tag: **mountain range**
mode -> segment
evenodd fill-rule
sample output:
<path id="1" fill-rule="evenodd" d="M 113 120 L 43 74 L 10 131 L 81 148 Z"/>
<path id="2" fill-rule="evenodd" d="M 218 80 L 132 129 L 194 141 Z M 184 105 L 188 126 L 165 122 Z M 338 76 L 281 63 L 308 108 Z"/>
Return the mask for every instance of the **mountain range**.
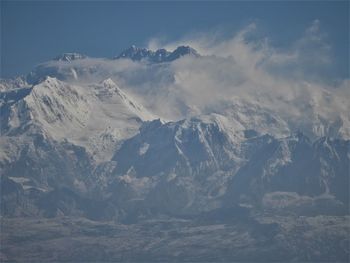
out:
<path id="1" fill-rule="evenodd" d="M 254 226 L 264 224 L 257 221 L 258 215 L 265 214 L 276 216 L 332 216 L 338 218 L 349 217 L 350 137 L 350 104 L 348 98 L 326 89 L 305 89 L 303 96 L 288 97 L 270 96 L 271 92 L 238 92 L 231 96 L 217 97 L 221 89 L 213 85 L 214 93 L 206 94 L 207 90 L 187 89 L 188 84 L 198 88 L 193 80 L 205 74 L 198 65 L 206 67 L 212 63 L 227 63 L 233 59 L 201 55 L 190 46 L 181 46 L 172 51 L 161 49 L 155 51 L 131 46 L 113 59 L 92 58 L 76 53 L 66 53 L 39 65 L 26 76 L 0 81 L 0 132 L 1 216 L 8 218 L 43 218 L 78 217 L 98 222 L 113 221 L 125 224 L 133 224 L 163 218 L 190 220 L 210 222 L 249 222 L 254 219 Z M 341 260 L 348 256 L 349 251 L 341 250 L 337 255 Z M 335 242 L 349 242 L 341 235 Z M 218 78 L 223 80 L 225 72 L 220 71 Z M 192 67 L 199 71 L 185 71 Z M 320 245 L 320 250 L 328 245 Z"/>

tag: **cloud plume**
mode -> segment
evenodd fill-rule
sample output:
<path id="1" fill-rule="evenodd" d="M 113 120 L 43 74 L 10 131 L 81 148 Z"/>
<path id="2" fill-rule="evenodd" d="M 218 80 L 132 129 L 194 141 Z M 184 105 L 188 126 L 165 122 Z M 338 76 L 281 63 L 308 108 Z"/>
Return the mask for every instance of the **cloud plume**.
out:
<path id="1" fill-rule="evenodd" d="M 348 79 L 334 79 L 328 74 L 332 66 L 331 46 L 327 41 L 327 34 L 321 30 L 321 21 L 315 19 L 301 34 L 300 38 L 295 40 L 287 47 L 274 47 L 268 36 L 261 36 L 258 25 L 254 23 L 248 25 L 228 38 L 224 38 L 218 33 L 198 33 L 174 42 L 166 42 L 162 39 L 151 39 L 148 46 L 153 49 L 166 48 L 171 51 L 180 45 L 188 45 L 196 49 L 203 56 L 199 57 L 185 56 L 170 63 L 151 64 L 142 62 L 134 62 L 124 59 L 113 60 L 103 59 L 88 59 L 66 63 L 50 62 L 49 66 L 58 67 L 60 71 L 71 72 L 73 67 L 78 77 L 75 81 L 100 81 L 104 78 L 111 77 L 124 89 L 141 101 L 146 107 L 162 118 L 169 120 L 177 120 L 201 114 L 219 113 L 233 120 L 232 112 L 238 104 L 255 110 L 247 122 L 254 124 L 262 117 L 268 126 L 266 114 L 272 114 L 287 124 L 291 131 L 305 130 L 308 135 L 339 135 L 350 138 L 350 91 Z"/>

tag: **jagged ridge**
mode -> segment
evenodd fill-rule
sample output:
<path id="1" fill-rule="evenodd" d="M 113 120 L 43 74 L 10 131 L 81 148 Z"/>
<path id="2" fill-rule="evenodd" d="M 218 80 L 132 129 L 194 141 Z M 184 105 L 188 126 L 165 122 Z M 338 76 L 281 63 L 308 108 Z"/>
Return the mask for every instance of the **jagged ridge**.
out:
<path id="1" fill-rule="evenodd" d="M 135 61 L 139 61 L 144 60 L 150 62 L 156 63 L 165 62 L 170 62 L 175 60 L 183 56 L 187 56 L 188 55 L 196 57 L 200 56 L 196 50 L 188 46 L 181 46 L 177 47 L 174 51 L 170 52 L 164 49 L 159 49 L 155 51 L 150 50 L 145 48 L 138 48 L 133 45 L 129 48 L 122 52 L 122 53 L 115 57 L 115 59 L 127 58 Z"/>

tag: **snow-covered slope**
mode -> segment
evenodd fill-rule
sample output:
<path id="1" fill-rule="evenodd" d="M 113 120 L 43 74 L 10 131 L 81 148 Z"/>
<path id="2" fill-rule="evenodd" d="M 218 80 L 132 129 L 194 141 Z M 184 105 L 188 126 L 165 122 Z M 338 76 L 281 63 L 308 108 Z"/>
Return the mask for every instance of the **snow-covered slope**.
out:
<path id="1" fill-rule="evenodd" d="M 106 79 L 101 83 L 91 86 L 92 94 L 89 94 L 90 98 L 91 112 L 90 117 L 86 125 L 85 131 L 83 136 L 76 139 L 78 144 L 82 144 L 91 149 L 92 154 L 96 156 L 97 159 L 105 160 L 105 161 L 110 159 L 112 154 L 121 141 L 136 134 L 142 122 L 157 118 L 130 96 L 123 91 L 110 79 Z"/>
<path id="2" fill-rule="evenodd" d="M 108 156 L 115 148 L 117 143 L 121 140 L 129 137 L 136 133 L 143 120 L 149 120 L 155 118 L 150 113 L 119 88 L 110 78 L 100 83 L 84 86 L 72 85 L 51 77 L 47 77 L 44 81 L 28 89 L 18 91 L 12 100 L 8 100 L 9 92 L 1 93 L 4 98 L 2 105 L 2 132 L 3 136 L 13 136 L 22 134 L 29 128 L 35 127 L 54 139 L 59 141 L 67 140 L 86 147 L 88 151 L 96 157 L 96 160 L 108 160 Z"/>
<path id="3" fill-rule="evenodd" d="M 267 133 L 279 137 L 287 136 L 291 133 L 301 131 L 313 140 L 323 136 L 337 137 L 346 139 L 350 139 L 350 123 L 349 82 L 345 81 L 333 86 L 321 85 L 304 81 L 296 80 L 292 82 L 285 82 L 257 71 L 257 77 L 261 78 L 261 83 L 251 79 L 241 66 L 234 58 L 225 58 L 213 56 L 199 56 L 191 47 L 181 46 L 171 52 L 161 49 L 157 51 L 153 51 L 143 48 L 137 48 L 133 46 L 125 51 L 116 59 L 104 59 L 84 57 L 77 54 L 62 54 L 60 59 L 48 61 L 38 66 L 27 76 L 26 81 L 32 84 L 41 83 L 48 75 L 62 81 L 82 87 L 90 86 L 94 83 L 100 83 L 109 78 L 117 81 L 125 92 L 137 97 L 141 104 L 160 118 L 175 121 L 199 115 L 207 115 L 213 113 L 226 117 L 233 126 L 240 127 L 242 131 L 250 128 L 261 134 Z M 142 63 L 145 59 L 149 63 Z M 157 63 L 162 61 L 168 63 Z"/>
<path id="4" fill-rule="evenodd" d="M 193 119 L 176 122 L 163 123 L 157 120 L 144 124 L 141 128 L 139 134 L 126 141 L 112 159 L 118 163 L 113 173 L 118 176 L 125 185 L 125 191 L 129 191 L 133 198 L 144 199 L 146 207 L 150 206 L 171 213 L 179 213 L 184 212 L 191 213 L 209 209 L 217 206 L 218 198 L 225 193 L 225 186 L 230 174 L 238 168 L 243 160 L 241 160 L 237 148 L 237 142 L 232 141 L 230 137 L 221 125 L 214 120 L 194 118 Z"/>
<path id="5" fill-rule="evenodd" d="M 344 210 L 348 204 L 349 165 L 350 161 L 349 151 L 350 147 L 349 141 L 335 140 L 327 138 L 323 138 L 313 143 L 304 135 L 300 133 L 284 138 L 277 138 L 267 135 L 260 136 L 248 130 L 245 134 L 247 138 L 237 134 L 235 138 L 230 136 L 230 132 L 222 123 L 220 119 L 203 117 L 177 122 L 163 123 L 157 120 L 146 124 L 142 127 L 139 134 L 127 140 L 113 158 L 118 163 L 113 173 L 117 176 L 119 184 L 123 185 L 123 191 L 128 193 L 129 201 L 136 199 L 146 207 L 150 206 L 156 209 L 173 214 L 181 213 L 195 213 L 223 206 L 231 206 L 235 204 L 241 204 L 255 206 L 273 194 L 279 192 L 279 196 L 284 198 L 289 195 L 295 195 L 295 205 L 305 202 L 302 197 L 308 197 L 310 205 L 315 197 L 334 202 L 333 205 L 340 206 Z"/>
<path id="6" fill-rule="evenodd" d="M 31 86 L 26 82 L 26 78 L 24 76 L 20 76 L 13 79 L 0 79 L 0 92 L 12 90 L 10 89 L 18 89 Z"/>
<path id="7" fill-rule="evenodd" d="M 326 138 L 322 138 L 312 143 L 303 133 L 298 133 L 286 138 L 278 139 L 268 136 L 248 140 L 242 144 L 243 148 L 254 149 L 247 161 L 237 172 L 230 183 L 227 201 L 232 202 L 242 201 L 261 202 L 266 194 L 275 192 L 279 192 L 282 199 L 283 197 L 282 192 L 296 194 L 301 200 L 303 196 L 313 197 L 322 196 L 326 198 L 333 198 L 343 203 L 344 207 L 348 206 L 349 197 L 348 188 L 349 180 L 350 158 L 349 154 L 350 146 L 349 141 L 345 141 Z"/>
<path id="8" fill-rule="evenodd" d="M 46 80 L 39 84 L 32 87 L 30 93 L 26 96 L 20 99 L 10 107 L 10 111 L 8 115 L 7 125 L 9 134 L 31 124 L 39 126 L 55 137 L 69 136 L 70 131 L 81 129 L 85 124 L 89 114 L 89 106 L 86 99 L 83 95 L 83 92 L 78 88 L 57 80 L 57 79 L 48 77 Z"/>

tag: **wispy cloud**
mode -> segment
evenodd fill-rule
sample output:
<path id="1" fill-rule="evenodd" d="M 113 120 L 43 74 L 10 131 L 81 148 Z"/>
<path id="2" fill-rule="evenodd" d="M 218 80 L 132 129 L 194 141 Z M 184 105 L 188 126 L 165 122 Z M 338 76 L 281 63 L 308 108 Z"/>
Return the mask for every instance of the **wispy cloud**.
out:
<path id="1" fill-rule="evenodd" d="M 276 76 L 281 75 L 285 78 L 302 78 L 312 80 L 319 78 L 324 79 L 324 76 L 332 65 L 331 51 L 331 47 L 327 40 L 327 34 L 321 30 L 321 22 L 317 19 L 312 21 L 309 27 L 302 33 L 300 38 L 296 40 L 288 46 L 281 49 L 273 47 L 268 36 L 258 37 L 259 26 L 255 23 L 251 23 L 229 38 L 223 38 L 221 31 L 211 31 L 208 33 L 196 33 L 177 41 L 167 43 L 164 38 L 159 39 L 153 38 L 149 41 L 149 48 L 156 49 L 162 47 L 172 50 L 181 45 L 189 45 L 195 48 L 203 55 L 213 55 L 221 57 L 232 57 L 242 67 L 250 72 L 255 73 L 258 69 L 262 69 Z"/>
<path id="2" fill-rule="evenodd" d="M 272 46 L 268 36 L 258 37 L 259 26 L 255 23 L 250 24 L 229 38 L 222 39 L 219 34 L 197 34 L 193 37 L 186 37 L 181 40 L 165 44 L 163 40 L 151 39 L 149 46 L 155 48 L 163 46 L 172 50 L 179 45 L 190 45 L 206 56 L 200 59 L 184 58 L 176 61 L 170 67 L 174 77 L 174 82 L 161 84 L 169 90 L 176 90 L 178 100 L 184 100 L 186 105 L 192 105 L 192 109 L 199 109 L 236 97 L 252 102 L 257 101 L 266 108 L 278 113 L 292 122 L 297 126 L 312 121 L 322 122 L 323 119 L 343 123 L 345 127 L 349 124 L 349 116 L 345 113 L 350 110 L 349 102 L 345 101 L 339 94 L 350 100 L 349 80 L 330 81 L 329 71 L 332 65 L 331 47 L 327 40 L 327 34 L 321 30 L 321 24 L 320 20 L 315 20 L 301 33 L 301 37 L 282 49 Z"/>
<path id="3" fill-rule="evenodd" d="M 73 65 L 79 76 L 85 74 L 99 82 L 102 78 L 111 77 L 122 87 L 140 99 L 144 105 L 160 116 L 168 119 L 177 120 L 191 115 L 195 115 L 215 109 L 219 105 L 230 105 L 230 102 L 239 100 L 243 103 L 256 104 L 268 111 L 276 113 L 283 119 L 287 121 L 293 129 L 308 126 L 311 131 L 318 125 L 321 135 L 325 125 L 330 129 L 334 126 L 343 129 L 342 133 L 350 135 L 350 93 L 349 80 L 329 81 L 327 73 L 332 64 L 331 48 L 327 40 L 327 35 L 322 31 L 320 20 L 314 20 L 301 34 L 300 38 L 283 48 L 273 46 L 268 36 L 260 36 L 258 23 L 251 23 L 238 32 L 227 38 L 223 38 L 221 32 L 199 33 L 185 37 L 178 41 L 168 43 L 161 39 L 152 39 L 149 44 L 151 49 L 161 48 L 174 49 L 180 45 L 190 45 L 199 51 L 203 56 L 199 58 L 189 56 L 181 58 L 170 63 L 150 65 L 126 60 L 116 60 L 90 59 L 71 63 L 66 70 L 62 64 L 60 70 L 69 71 Z"/>

